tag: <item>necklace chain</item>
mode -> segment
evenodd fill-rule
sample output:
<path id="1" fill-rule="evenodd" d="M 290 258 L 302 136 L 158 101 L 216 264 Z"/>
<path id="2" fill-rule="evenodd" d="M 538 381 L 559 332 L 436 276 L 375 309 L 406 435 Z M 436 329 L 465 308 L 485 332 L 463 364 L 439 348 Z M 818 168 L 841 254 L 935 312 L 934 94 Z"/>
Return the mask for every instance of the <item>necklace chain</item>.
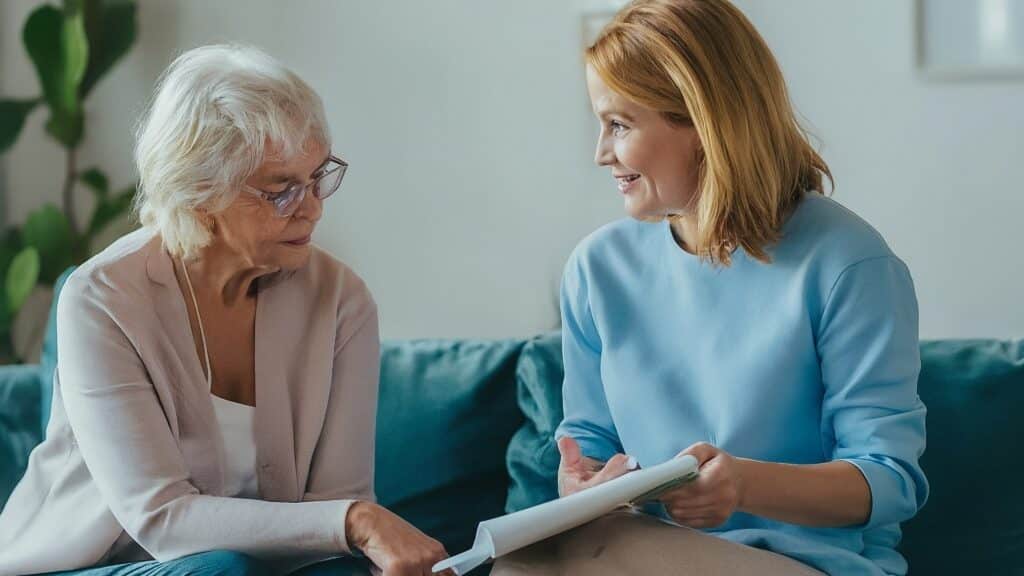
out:
<path id="1" fill-rule="evenodd" d="M 208 388 L 212 388 L 212 367 L 210 364 L 208 348 L 202 319 L 194 289 L 186 266 L 183 260 L 180 261 L 191 297 L 196 315 L 199 328 L 205 363 L 205 372 Z"/>

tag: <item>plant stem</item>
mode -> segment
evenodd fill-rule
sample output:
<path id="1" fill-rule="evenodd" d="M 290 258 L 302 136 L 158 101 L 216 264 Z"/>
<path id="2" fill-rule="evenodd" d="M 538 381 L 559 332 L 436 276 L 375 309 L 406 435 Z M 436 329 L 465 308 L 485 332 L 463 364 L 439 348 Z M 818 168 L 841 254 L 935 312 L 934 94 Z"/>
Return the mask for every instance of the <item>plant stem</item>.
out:
<path id="1" fill-rule="evenodd" d="M 65 180 L 63 190 L 63 209 L 68 221 L 71 231 L 73 239 L 77 240 L 79 236 L 74 204 L 73 199 L 73 195 L 74 185 L 77 178 L 77 171 L 76 167 L 77 159 L 77 148 L 67 148 L 66 161 Z"/>

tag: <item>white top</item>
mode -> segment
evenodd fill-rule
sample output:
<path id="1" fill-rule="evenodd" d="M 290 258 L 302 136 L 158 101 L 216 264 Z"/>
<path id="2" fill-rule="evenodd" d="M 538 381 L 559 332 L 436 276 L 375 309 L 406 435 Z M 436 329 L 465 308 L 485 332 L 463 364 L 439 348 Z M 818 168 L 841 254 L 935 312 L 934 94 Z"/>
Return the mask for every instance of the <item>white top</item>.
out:
<path id="1" fill-rule="evenodd" d="M 255 420 L 255 407 L 230 401 L 211 394 L 217 420 L 223 441 L 225 459 L 224 466 L 224 496 L 246 498 L 259 498 L 256 459 Z"/>

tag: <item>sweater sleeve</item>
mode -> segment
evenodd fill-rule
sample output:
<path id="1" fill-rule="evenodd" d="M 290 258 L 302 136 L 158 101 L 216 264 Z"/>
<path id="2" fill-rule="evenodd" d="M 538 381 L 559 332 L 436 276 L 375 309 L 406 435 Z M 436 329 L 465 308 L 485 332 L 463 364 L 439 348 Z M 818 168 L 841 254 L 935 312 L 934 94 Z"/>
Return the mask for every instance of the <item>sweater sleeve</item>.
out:
<path id="1" fill-rule="evenodd" d="M 73 276 L 61 293 L 58 304 L 58 377 L 69 422 L 87 467 L 106 504 L 127 533 L 157 560 L 165 561 L 200 552 L 222 549 L 238 551 L 263 558 L 297 554 L 334 555 L 348 551 L 343 528 L 348 501 L 330 501 L 287 503 L 203 495 L 190 481 L 190 474 L 145 367 L 139 355 L 93 284 Z"/>
<path id="2" fill-rule="evenodd" d="M 360 283 L 360 289 L 357 295 L 346 302 L 338 328 L 332 374 L 332 380 L 325 421 L 312 459 L 310 474 L 303 501 L 343 500 L 375 502 L 374 483 L 374 460 L 376 419 L 380 368 L 380 350 L 377 308 L 369 293 Z M 347 454 L 347 458 L 338 458 L 341 453 Z"/>
<path id="3" fill-rule="evenodd" d="M 848 461 L 860 470 L 870 487 L 872 504 L 867 528 L 904 521 L 914 516 L 927 499 L 928 484 L 918 461 L 925 449 L 925 407 L 917 395 L 917 382 L 920 369 L 917 302 L 911 277 L 905 264 L 893 255 L 864 260 L 847 267 L 837 278 L 826 301 L 820 325 L 817 344 L 824 386 L 822 430 L 824 438 L 832 440 L 834 459 Z"/>
<path id="4" fill-rule="evenodd" d="M 602 461 L 608 460 L 615 454 L 623 450 L 607 402 L 601 376 L 601 362 L 602 344 L 592 315 L 587 279 L 582 269 L 578 254 L 574 254 L 567 266 L 563 279 L 560 296 L 562 324 L 562 347 L 564 367 L 563 398 L 564 419 L 556 431 L 556 437 L 569 436 L 579 442 L 583 455 Z"/>

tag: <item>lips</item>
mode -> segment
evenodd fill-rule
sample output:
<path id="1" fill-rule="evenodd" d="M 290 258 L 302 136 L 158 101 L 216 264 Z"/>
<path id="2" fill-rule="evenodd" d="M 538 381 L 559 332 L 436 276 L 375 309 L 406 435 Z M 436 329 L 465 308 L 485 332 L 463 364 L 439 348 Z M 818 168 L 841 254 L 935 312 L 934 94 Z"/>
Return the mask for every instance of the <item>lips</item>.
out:
<path id="1" fill-rule="evenodd" d="M 618 187 L 621 192 L 625 193 L 635 182 L 639 180 L 640 176 L 639 174 L 629 174 L 627 175 L 614 175 L 614 176 L 618 183 Z"/>
<path id="2" fill-rule="evenodd" d="M 291 245 L 300 246 L 308 244 L 311 240 L 311 234 L 303 237 L 295 239 L 285 241 L 285 243 Z"/>

